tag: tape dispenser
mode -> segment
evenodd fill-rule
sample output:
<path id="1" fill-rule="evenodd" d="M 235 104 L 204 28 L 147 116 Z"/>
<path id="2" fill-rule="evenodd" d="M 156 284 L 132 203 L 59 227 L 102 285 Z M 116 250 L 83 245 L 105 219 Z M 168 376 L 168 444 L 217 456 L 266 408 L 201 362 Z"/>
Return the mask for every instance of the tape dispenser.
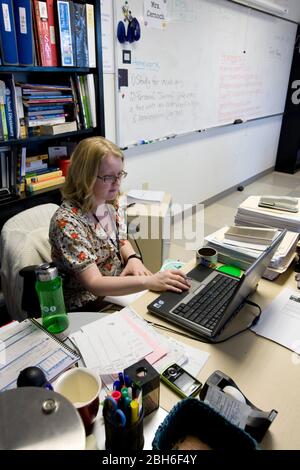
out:
<path id="1" fill-rule="evenodd" d="M 218 370 L 208 377 L 200 392 L 200 400 L 204 401 L 226 418 L 247 432 L 260 443 L 267 430 L 278 414 L 277 410 L 265 411 L 261 410 L 248 400 L 233 380 L 222 372 Z"/>

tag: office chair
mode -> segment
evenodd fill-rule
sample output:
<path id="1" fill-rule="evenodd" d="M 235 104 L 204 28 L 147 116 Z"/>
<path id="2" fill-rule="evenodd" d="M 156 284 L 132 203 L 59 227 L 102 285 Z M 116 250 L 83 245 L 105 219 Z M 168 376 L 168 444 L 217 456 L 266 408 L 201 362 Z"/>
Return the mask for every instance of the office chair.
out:
<path id="1" fill-rule="evenodd" d="M 8 312 L 11 318 L 20 321 L 27 318 L 40 316 L 40 308 L 37 294 L 35 290 L 35 268 L 39 265 L 46 262 L 51 262 L 51 248 L 48 235 L 50 222 L 52 216 L 59 206 L 53 203 L 49 203 L 33 207 L 18 214 L 7 221 L 4 225 L 2 229 L 0 241 L 1 277 L 2 288 Z M 118 310 L 122 308 L 123 304 L 121 299 L 112 297 L 104 298 L 99 311 Z"/>
<path id="2" fill-rule="evenodd" d="M 4 225 L 2 229 L 0 243 L 1 271 L 1 278 L 2 288 L 8 312 L 11 318 L 20 321 L 29 316 L 36 316 L 40 311 L 38 300 L 35 290 L 35 277 L 34 266 L 39 265 L 45 262 L 51 262 L 51 250 L 48 236 L 50 220 L 52 216 L 57 209 L 58 205 L 51 203 L 39 205 L 26 210 L 10 218 Z"/>

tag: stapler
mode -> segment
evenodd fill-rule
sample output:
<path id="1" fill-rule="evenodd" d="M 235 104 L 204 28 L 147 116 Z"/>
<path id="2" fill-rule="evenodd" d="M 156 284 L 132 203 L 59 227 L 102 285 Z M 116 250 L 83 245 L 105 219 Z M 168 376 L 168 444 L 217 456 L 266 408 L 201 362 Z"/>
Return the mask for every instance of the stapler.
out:
<path id="1" fill-rule="evenodd" d="M 222 414 L 222 410 L 218 409 L 218 404 L 220 404 L 221 400 L 210 401 L 208 398 L 214 391 L 222 395 L 223 401 L 228 397 L 228 403 L 234 400 L 241 403 L 240 410 L 241 408 L 243 415 L 248 410 L 246 417 L 244 426 L 240 426 L 260 443 L 267 430 L 276 417 L 278 413 L 274 408 L 270 411 L 262 411 L 249 401 L 236 384 L 231 378 L 217 369 L 213 374 L 210 375 L 200 391 L 199 399 L 206 402 L 214 409 Z"/>
<path id="2" fill-rule="evenodd" d="M 261 197 L 258 204 L 259 207 L 264 207 L 281 211 L 285 211 L 295 213 L 299 212 L 298 211 L 298 199 L 296 198 L 284 196 L 261 196 Z"/>

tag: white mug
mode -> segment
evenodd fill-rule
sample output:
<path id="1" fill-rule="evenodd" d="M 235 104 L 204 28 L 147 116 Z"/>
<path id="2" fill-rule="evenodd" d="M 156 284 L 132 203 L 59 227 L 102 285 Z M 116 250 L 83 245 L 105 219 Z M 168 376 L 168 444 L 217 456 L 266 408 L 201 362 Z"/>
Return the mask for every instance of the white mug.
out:
<path id="1" fill-rule="evenodd" d="M 79 413 L 82 419 L 87 435 L 90 434 L 99 409 L 99 396 L 101 388 L 101 381 L 100 376 L 90 369 L 82 367 L 75 367 L 62 373 L 54 383 L 54 390 L 62 395 L 70 401 Z"/>

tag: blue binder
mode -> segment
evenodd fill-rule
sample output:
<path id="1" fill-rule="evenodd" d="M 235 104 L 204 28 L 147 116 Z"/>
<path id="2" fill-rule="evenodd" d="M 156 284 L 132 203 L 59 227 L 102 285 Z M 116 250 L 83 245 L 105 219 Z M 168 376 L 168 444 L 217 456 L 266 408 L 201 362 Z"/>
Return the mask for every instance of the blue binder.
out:
<path id="1" fill-rule="evenodd" d="M 33 42 L 32 14 L 31 7 L 31 0 L 14 0 L 14 13 L 16 34 L 19 65 L 29 66 L 34 65 Z"/>
<path id="2" fill-rule="evenodd" d="M 0 25 L 1 47 L 2 56 L 3 64 L 8 65 L 18 65 L 18 55 L 16 37 L 14 16 L 12 0 L 0 0 Z"/>

